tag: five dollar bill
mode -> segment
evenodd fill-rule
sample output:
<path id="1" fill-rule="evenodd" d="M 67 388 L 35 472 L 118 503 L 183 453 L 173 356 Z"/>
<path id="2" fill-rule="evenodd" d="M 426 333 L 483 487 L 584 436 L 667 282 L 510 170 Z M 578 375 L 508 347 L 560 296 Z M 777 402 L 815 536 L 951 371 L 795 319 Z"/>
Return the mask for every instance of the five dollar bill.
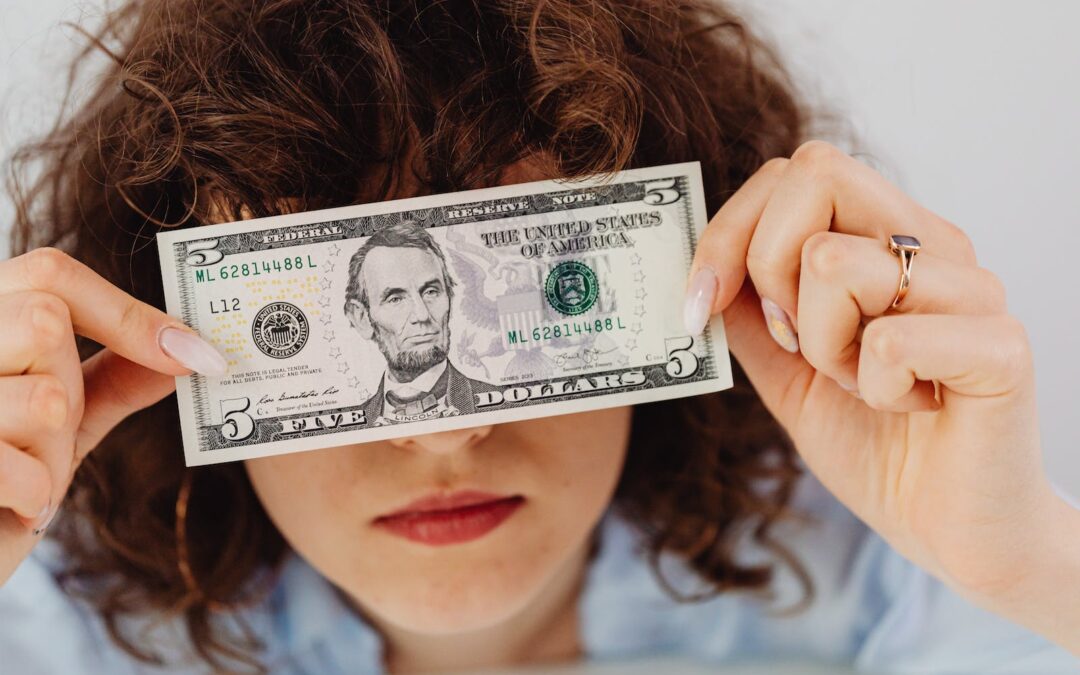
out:
<path id="1" fill-rule="evenodd" d="M 695 246 L 707 219 L 698 162 L 631 170 L 578 181 L 543 181 L 271 217 L 160 233 L 158 243 L 168 312 L 198 331 L 226 357 L 230 371 L 222 378 L 180 377 L 177 390 L 187 466 L 192 466 L 696 395 L 732 387 L 731 369 L 722 320 L 717 315 L 701 336 L 687 335 L 682 318 L 683 294 Z"/>

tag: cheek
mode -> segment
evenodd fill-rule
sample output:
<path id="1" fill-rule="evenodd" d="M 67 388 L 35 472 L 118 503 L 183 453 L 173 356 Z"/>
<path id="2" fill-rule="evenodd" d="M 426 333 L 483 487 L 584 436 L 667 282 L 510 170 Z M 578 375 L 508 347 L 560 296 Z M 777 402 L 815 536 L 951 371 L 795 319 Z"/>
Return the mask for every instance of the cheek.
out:
<path id="1" fill-rule="evenodd" d="M 381 307 L 378 310 L 372 309 L 371 314 L 372 323 L 378 333 L 385 334 L 389 333 L 393 322 L 392 313 L 393 312 Z"/>
<path id="2" fill-rule="evenodd" d="M 428 303 L 428 308 L 430 313 L 439 323 L 443 323 L 448 317 L 450 306 L 449 296 L 442 294 Z"/>
<path id="3" fill-rule="evenodd" d="M 548 502 L 558 514 L 559 521 L 570 523 L 583 521 L 586 528 L 597 520 L 612 497 L 624 464 L 630 434 L 631 408 L 624 407 L 538 420 L 536 432 L 542 440 L 537 470 L 543 471 L 551 484 Z"/>
<path id="4" fill-rule="evenodd" d="M 341 511 L 341 496 L 350 479 L 349 474 L 341 470 L 335 456 L 335 449 L 328 449 L 288 454 L 245 461 L 245 467 L 253 487 L 269 517 L 292 547 L 302 553 L 311 552 L 331 538 L 325 535 L 335 528 L 337 516 Z"/>
<path id="5" fill-rule="evenodd" d="M 383 335 L 387 335 L 392 336 L 397 334 L 399 327 L 403 324 L 408 313 L 407 303 L 402 302 L 380 305 L 372 310 L 372 318 L 373 322 Z"/>

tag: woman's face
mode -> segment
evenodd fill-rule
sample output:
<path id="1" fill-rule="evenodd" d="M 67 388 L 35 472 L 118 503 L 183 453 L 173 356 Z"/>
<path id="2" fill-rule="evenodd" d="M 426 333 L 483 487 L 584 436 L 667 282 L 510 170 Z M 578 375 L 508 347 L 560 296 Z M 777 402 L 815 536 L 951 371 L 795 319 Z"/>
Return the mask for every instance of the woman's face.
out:
<path id="1" fill-rule="evenodd" d="M 408 630 L 432 634 L 464 632 L 496 624 L 526 607 L 551 583 L 564 583 L 565 569 L 582 557 L 590 535 L 612 497 L 621 472 L 629 440 L 631 409 L 627 407 L 262 458 L 245 462 L 250 479 L 267 512 L 293 549 L 372 617 Z M 380 518 L 421 498 L 466 490 L 516 498 L 513 509 L 500 509 L 503 520 L 486 532 L 478 532 L 477 524 L 491 526 L 497 519 L 494 510 L 449 523 L 427 524 L 405 517 L 391 520 L 411 531 L 412 539 Z M 549 178 L 527 159 L 503 167 L 498 184 L 513 184 Z M 413 196 L 420 185 L 415 175 L 406 172 L 396 190 L 397 196 Z M 445 541 L 448 529 L 457 541 Z"/>
<path id="2" fill-rule="evenodd" d="M 411 631 L 436 634 L 481 629 L 506 619 L 529 604 L 572 556 L 581 552 L 612 496 L 622 468 L 629 439 L 631 408 L 625 407 L 262 458 L 245 462 L 248 474 L 269 515 L 290 545 L 371 616 Z M 476 528 L 463 533 L 469 541 L 431 541 L 432 534 L 446 533 L 446 523 L 409 528 L 411 538 L 377 520 L 419 498 L 474 489 L 506 497 L 521 496 L 509 516 L 478 537 Z M 491 524 L 495 519 L 492 513 L 458 522 Z"/>

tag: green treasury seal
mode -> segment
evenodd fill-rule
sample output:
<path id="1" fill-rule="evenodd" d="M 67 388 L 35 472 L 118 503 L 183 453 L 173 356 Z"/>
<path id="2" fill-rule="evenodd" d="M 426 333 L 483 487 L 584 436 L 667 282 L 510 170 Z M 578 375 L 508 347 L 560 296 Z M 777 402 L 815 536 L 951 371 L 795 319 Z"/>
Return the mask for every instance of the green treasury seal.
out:
<path id="1" fill-rule="evenodd" d="M 598 281 L 595 273 L 587 264 L 577 261 L 565 261 L 557 265 L 549 272 L 545 284 L 545 293 L 550 305 L 559 312 L 565 315 L 579 315 L 589 310 L 595 303 L 598 296 Z"/>

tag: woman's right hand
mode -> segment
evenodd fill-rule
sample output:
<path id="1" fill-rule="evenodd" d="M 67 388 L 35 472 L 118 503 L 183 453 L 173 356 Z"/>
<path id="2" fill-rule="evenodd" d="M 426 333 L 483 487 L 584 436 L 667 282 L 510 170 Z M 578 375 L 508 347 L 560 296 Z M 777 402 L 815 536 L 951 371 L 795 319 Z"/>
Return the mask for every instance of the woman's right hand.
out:
<path id="1" fill-rule="evenodd" d="M 121 291 L 84 265 L 55 249 L 42 248 L 0 263 L 0 314 L 5 324 L 0 333 L 0 586 L 7 580 L 31 550 L 61 502 L 82 459 L 125 417 L 162 399 L 175 389 L 175 377 L 197 371 L 211 376 L 225 373 L 225 361 L 215 350 L 179 321 Z M 80 362 L 74 335 L 81 334 L 106 347 L 85 362 Z"/>

